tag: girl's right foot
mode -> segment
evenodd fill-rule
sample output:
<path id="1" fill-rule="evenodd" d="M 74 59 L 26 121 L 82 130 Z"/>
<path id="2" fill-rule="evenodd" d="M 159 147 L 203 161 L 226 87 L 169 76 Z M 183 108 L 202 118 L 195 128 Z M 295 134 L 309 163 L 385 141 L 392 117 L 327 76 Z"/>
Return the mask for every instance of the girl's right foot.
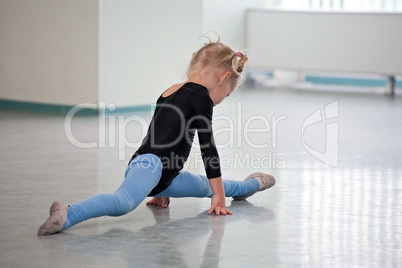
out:
<path id="1" fill-rule="evenodd" d="M 66 222 L 68 211 L 68 206 L 60 201 L 54 201 L 50 209 L 50 215 L 48 219 L 39 227 L 38 231 L 38 235 L 50 235 L 62 231 L 64 223 Z"/>
<path id="2" fill-rule="evenodd" d="M 244 200 L 249 197 L 255 194 L 256 192 L 263 191 L 274 186 L 275 182 L 275 180 L 273 176 L 271 175 L 259 172 L 249 175 L 244 181 L 253 178 L 257 180 L 259 184 L 259 189 L 254 193 L 250 195 L 243 197 L 233 197 L 234 200 Z"/>

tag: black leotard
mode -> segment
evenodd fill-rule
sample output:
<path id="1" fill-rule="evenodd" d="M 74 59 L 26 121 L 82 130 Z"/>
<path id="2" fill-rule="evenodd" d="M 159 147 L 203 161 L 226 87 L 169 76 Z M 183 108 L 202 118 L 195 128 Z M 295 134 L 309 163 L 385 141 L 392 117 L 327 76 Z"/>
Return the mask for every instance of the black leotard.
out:
<path id="1" fill-rule="evenodd" d="M 207 178 L 213 178 L 221 176 L 219 156 L 214 141 L 212 126 L 212 120 L 213 104 L 208 91 L 204 86 L 194 83 L 188 82 L 181 87 L 169 96 L 165 97 L 160 96 L 157 101 L 155 111 L 146 135 L 140 147 L 131 158 L 130 163 L 136 156 L 147 153 L 152 153 L 156 155 L 161 159 L 163 166 L 162 175 L 158 184 L 151 192 L 149 196 L 155 195 L 161 192 L 168 187 L 176 176 L 178 175 L 189 155 L 196 128 L 197 129 L 203 162 L 205 167 Z"/>

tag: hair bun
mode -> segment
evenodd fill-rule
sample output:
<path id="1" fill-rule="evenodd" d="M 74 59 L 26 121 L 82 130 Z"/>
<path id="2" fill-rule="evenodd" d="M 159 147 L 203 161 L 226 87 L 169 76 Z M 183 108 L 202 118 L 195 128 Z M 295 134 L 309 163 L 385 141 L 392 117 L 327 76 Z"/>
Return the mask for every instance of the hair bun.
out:
<path id="1" fill-rule="evenodd" d="M 248 58 L 247 55 L 246 55 L 242 53 L 237 53 L 236 55 L 239 55 L 240 54 L 240 58 L 238 62 L 236 67 L 236 71 L 239 73 L 243 72 L 244 68 L 245 62 L 247 62 Z"/>

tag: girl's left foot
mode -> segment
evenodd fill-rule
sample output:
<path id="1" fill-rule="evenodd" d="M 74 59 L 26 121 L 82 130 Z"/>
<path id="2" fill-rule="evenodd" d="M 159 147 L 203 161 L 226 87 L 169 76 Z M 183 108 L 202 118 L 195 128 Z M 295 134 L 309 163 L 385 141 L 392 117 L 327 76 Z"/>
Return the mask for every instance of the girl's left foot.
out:
<path id="1" fill-rule="evenodd" d="M 68 206 L 60 201 L 55 201 L 51 206 L 50 211 L 50 215 L 48 219 L 39 227 L 38 231 L 38 235 L 48 235 L 56 233 L 62 231 L 64 223 L 66 222 L 68 211 Z"/>
<path id="2" fill-rule="evenodd" d="M 154 197 L 153 199 L 147 202 L 146 201 L 146 205 L 160 206 L 164 208 L 167 208 L 169 206 L 170 202 L 170 198 L 168 197 Z"/>

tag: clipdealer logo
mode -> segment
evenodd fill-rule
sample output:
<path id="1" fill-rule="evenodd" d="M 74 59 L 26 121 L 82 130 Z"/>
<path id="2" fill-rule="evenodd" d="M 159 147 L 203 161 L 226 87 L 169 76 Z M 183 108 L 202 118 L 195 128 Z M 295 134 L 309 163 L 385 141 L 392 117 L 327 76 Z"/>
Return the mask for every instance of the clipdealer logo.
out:
<path id="1" fill-rule="evenodd" d="M 74 116 L 79 110 L 87 108 L 103 111 L 114 111 L 116 107 L 113 103 L 106 106 L 106 102 L 100 102 L 99 105 L 87 103 L 75 106 L 67 115 L 65 121 L 65 134 L 70 143 L 80 148 L 90 148 L 119 147 L 119 160 L 126 160 L 127 156 L 127 148 L 137 148 L 140 146 L 149 126 L 149 122 L 143 117 L 139 115 L 106 115 L 104 112 L 99 115 L 98 138 L 91 142 L 83 142 L 76 139 L 73 134 L 72 129 L 72 121 Z M 215 123 L 220 122 L 223 127 L 219 128 L 214 131 L 215 136 L 223 135 L 220 143 L 216 144 L 218 149 L 229 147 L 232 148 L 239 148 L 246 146 L 255 149 L 277 148 L 278 129 L 279 123 L 287 119 L 287 115 L 273 116 L 269 119 L 262 115 L 254 115 L 248 118 L 243 125 L 242 116 L 243 113 L 241 102 L 237 104 L 237 112 L 235 117 L 224 115 L 220 115 L 214 118 Z M 332 167 L 337 167 L 339 163 L 339 125 L 338 121 L 339 113 L 339 102 L 335 101 L 324 106 L 323 109 L 318 109 L 311 114 L 303 121 L 301 131 L 301 139 L 304 149 L 316 159 Z M 249 163 L 266 168 L 276 168 L 281 169 L 286 168 L 286 158 L 274 152 L 270 152 L 262 157 L 251 157 L 247 154 L 237 154 L 231 159 L 226 159 L 229 164 L 238 163 L 241 168 Z M 318 146 L 311 146 L 306 142 L 307 138 L 311 138 L 311 132 L 305 131 L 314 126 L 319 127 L 325 126 L 325 150 L 322 152 L 316 148 Z M 138 124 L 142 139 L 130 142 L 126 136 L 126 130 L 129 124 Z M 194 147 L 199 147 L 198 142 L 194 142 Z M 174 107 L 167 107 L 179 113 Z M 252 127 L 253 123 L 257 123 L 258 127 Z M 151 108 L 151 116 L 154 109 Z"/>
<path id="2" fill-rule="evenodd" d="M 302 143 L 305 150 L 318 160 L 332 167 L 337 167 L 339 163 L 339 124 L 338 120 L 333 121 L 339 117 L 339 101 L 335 101 L 326 105 L 323 110 L 319 109 L 314 112 L 303 122 L 301 134 L 302 134 Z M 321 152 L 318 150 L 308 145 L 306 142 L 305 130 L 311 126 L 320 123 L 325 123 L 326 130 L 325 145 L 325 151 Z"/>

